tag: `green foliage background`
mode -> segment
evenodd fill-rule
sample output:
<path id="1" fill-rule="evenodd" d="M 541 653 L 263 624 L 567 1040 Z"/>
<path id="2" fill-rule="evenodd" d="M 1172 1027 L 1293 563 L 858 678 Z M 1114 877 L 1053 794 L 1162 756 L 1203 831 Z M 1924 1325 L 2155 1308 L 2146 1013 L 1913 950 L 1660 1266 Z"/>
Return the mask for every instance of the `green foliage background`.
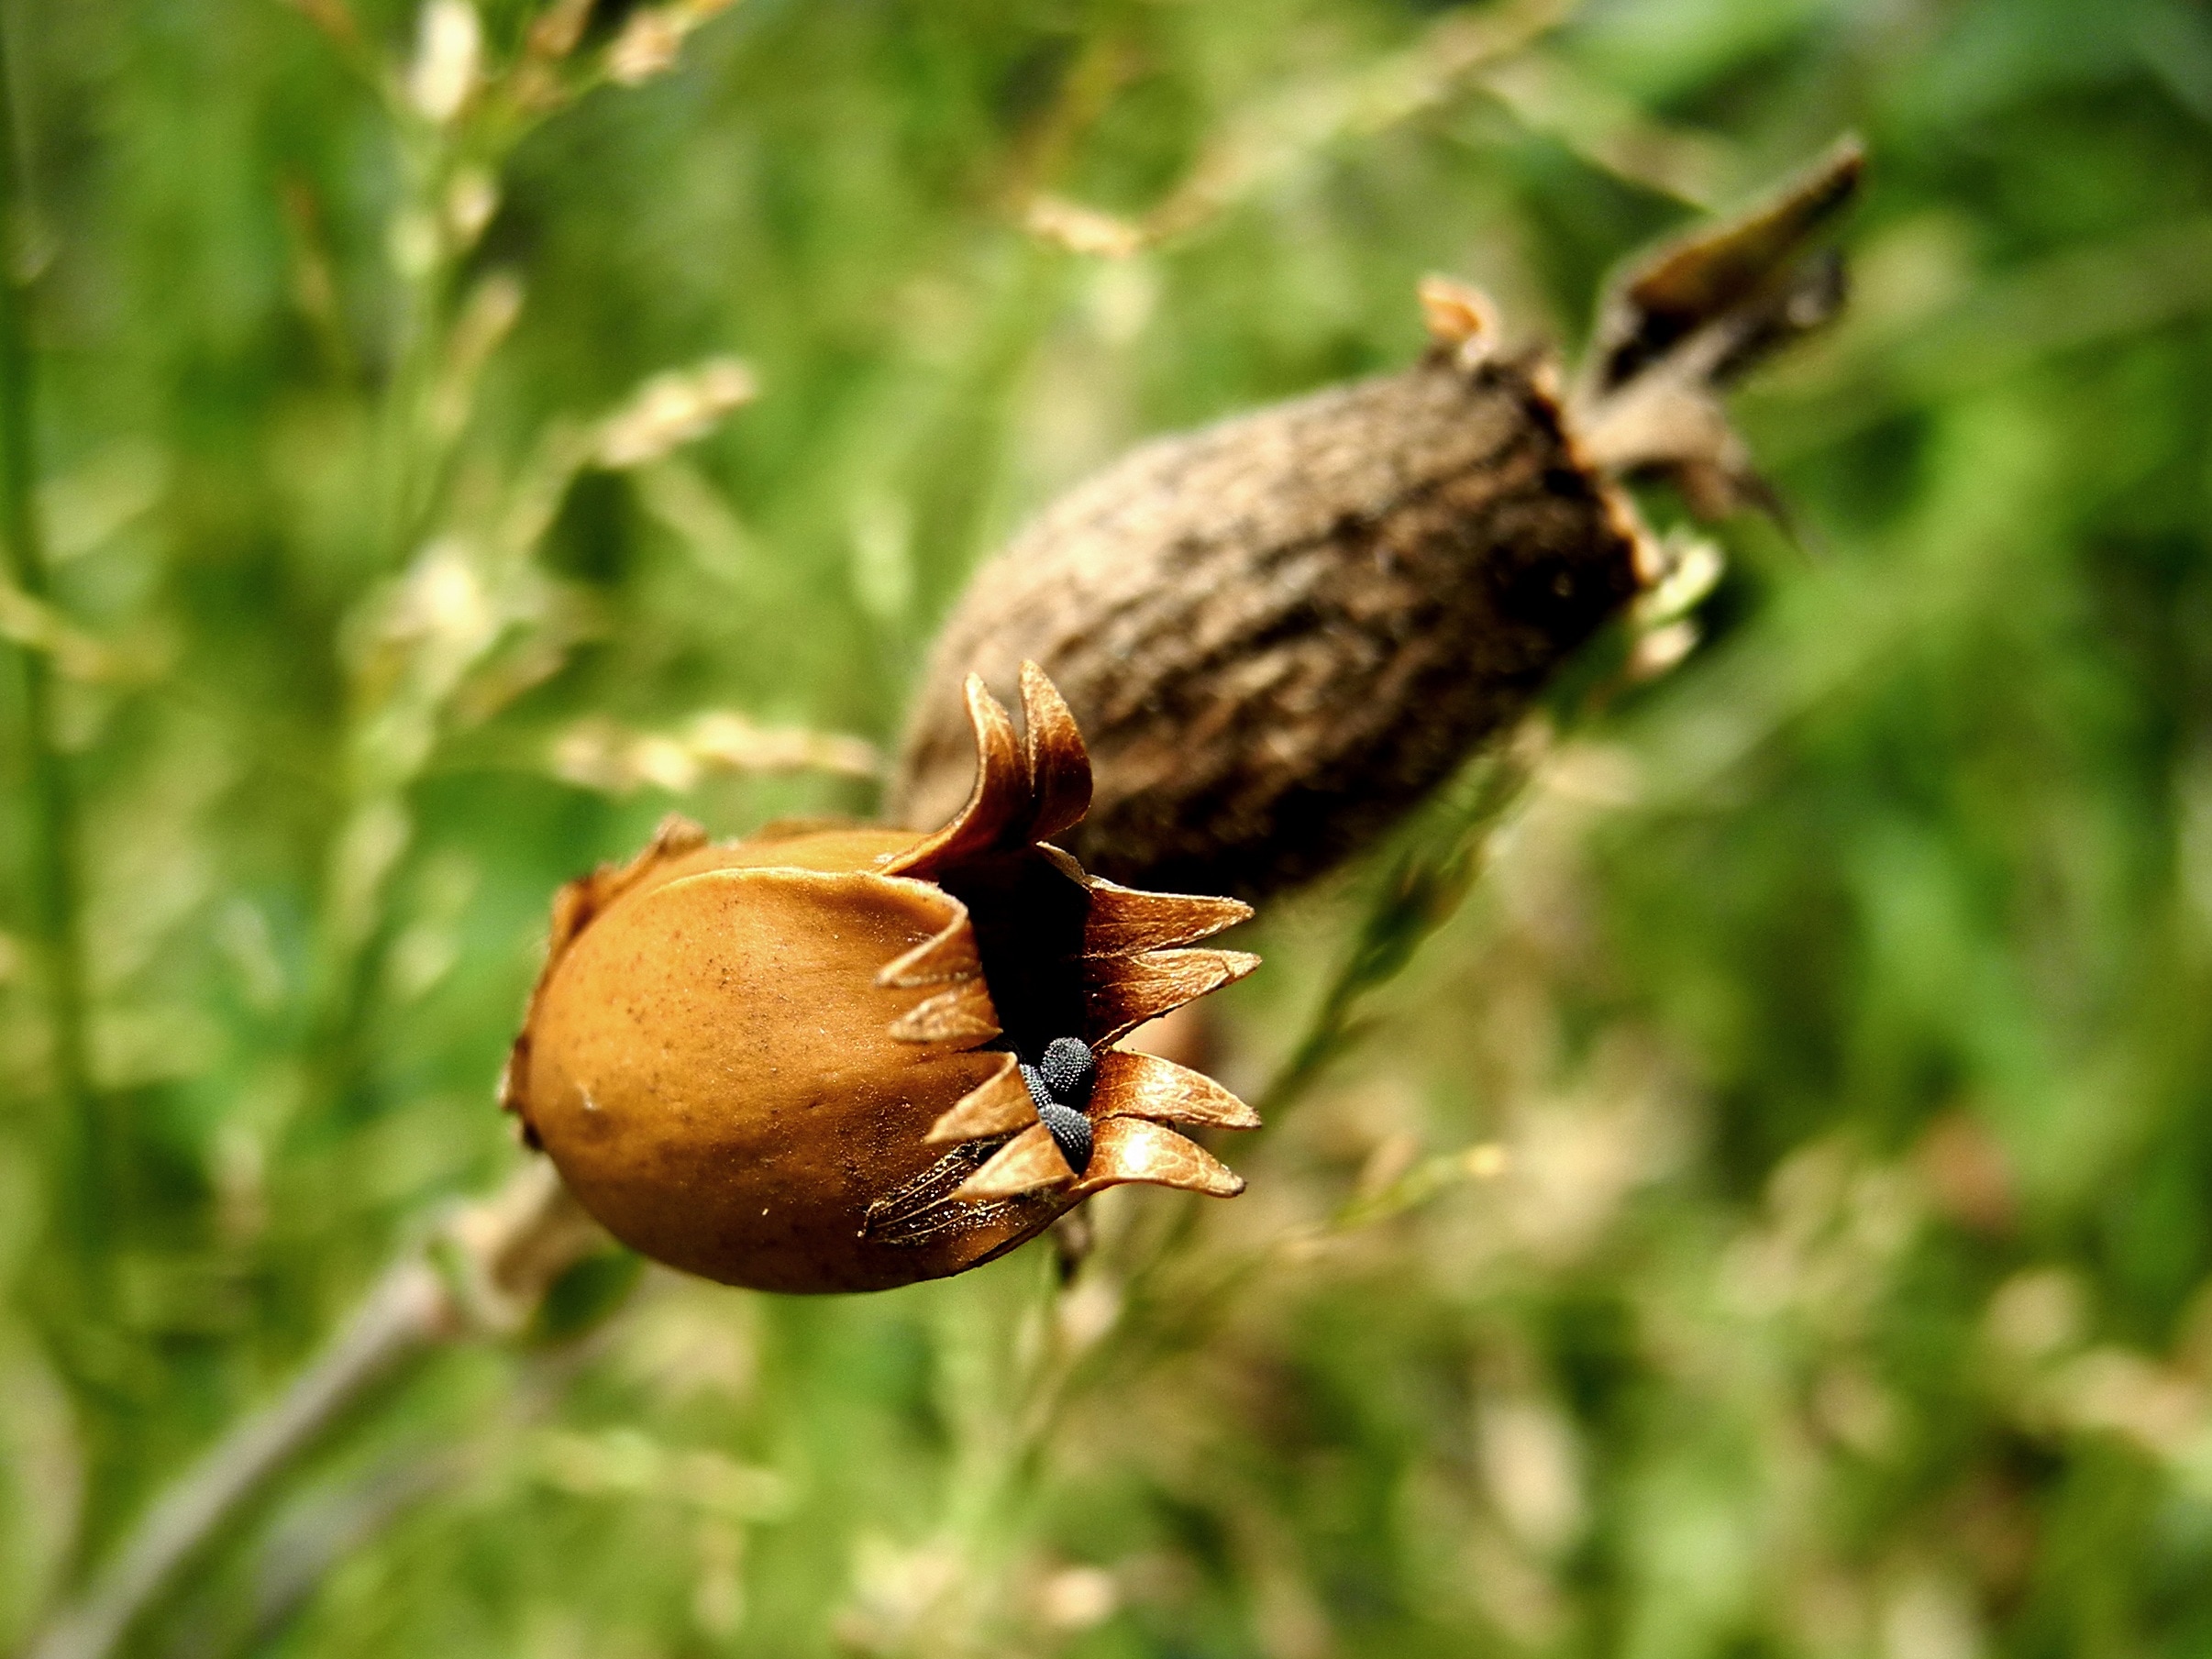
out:
<path id="1" fill-rule="evenodd" d="M 1697 654 L 1578 728 L 1540 770 L 1482 880 L 1267 1132 L 1221 1149 L 1252 1182 L 1231 1206 L 1119 1191 L 1100 1205 L 1100 1250 L 1065 1291 L 1041 1245 L 957 1281 L 864 1299 L 782 1300 L 597 1266 L 525 1341 L 457 1345 L 392 1388 L 209 1554 L 136 1638 L 145 1654 L 2183 1654 L 2212 1646 L 2212 21 L 2184 0 L 1596 0 L 1496 62 L 1422 82 L 1469 17 L 1400 0 L 751 0 L 694 31 L 668 73 L 592 91 L 512 143 L 467 110 L 447 132 L 378 98 L 415 49 L 411 6 L 359 0 L 358 56 L 274 0 L 49 0 L 8 8 L 35 287 L 43 507 L 61 618 L 56 739 L 77 794 L 91 1076 L 73 1091 L 40 995 L 34 759 L 15 661 L 1 692 L 0 915 L 0 1642 L 20 1642 L 187 1460 L 293 1373 L 393 1252 L 519 1160 L 490 1098 L 559 880 L 633 848 L 672 805 L 728 834 L 788 813 L 868 811 L 866 781 L 683 762 L 700 713 L 890 742 L 931 631 L 972 566 L 1044 500 L 1140 437 L 1409 359 L 1424 271 L 1479 281 L 1521 336 L 1576 339 L 1603 271 L 1650 237 L 1763 187 L 1852 127 L 1873 151 L 1847 322 L 1762 376 L 1737 408 L 1806 545 L 1736 522 Z M 1255 1097 L 1302 1032 L 1381 866 L 1262 918 L 1266 972 L 1222 999 L 1221 1071 Z M 699 441 L 618 469 L 572 463 L 646 377 L 726 354 L 750 366 L 760 396 Z M 1129 217 L 1179 200 L 1158 243 L 1122 260 L 1070 251 L 1023 227 L 1039 193 Z M 497 207 L 476 238 L 434 226 L 481 162 Z M 486 5 L 488 61 L 513 62 L 528 8 Z M 602 6 L 591 61 L 635 7 Z"/>

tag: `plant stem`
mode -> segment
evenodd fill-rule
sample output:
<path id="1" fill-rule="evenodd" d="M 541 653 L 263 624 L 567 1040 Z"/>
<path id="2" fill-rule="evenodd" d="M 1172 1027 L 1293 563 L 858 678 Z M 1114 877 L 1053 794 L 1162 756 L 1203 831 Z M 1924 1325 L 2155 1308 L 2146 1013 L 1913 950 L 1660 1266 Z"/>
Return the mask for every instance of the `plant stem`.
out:
<path id="1" fill-rule="evenodd" d="M 548 1163 L 535 1159 L 498 1193 L 461 1211 L 430 1248 L 412 1248 L 388 1266 L 337 1336 L 275 1401 L 239 1422 L 157 1498 L 78 1600 L 53 1617 L 26 1652 L 28 1659 L 104 1659 L 117 1650 L 138 1620 L 194 1557 L 375 1387 L 440 1343 L 477 1333 L 502 1334 L 522 1328 L 559 1275 L 602 1244 L 603 1237 L 575 1203 Z"/>
<path id="2" fill-rule="evenodd" d="M 52 664 L 38 647 L 20 648 L 29 823 L 27 908 L 49 1005 L 54 1137 L 67 1175 L 60 1206 L 65 1228 L 83 1261 L 87 1290 L 99 1283 L 99 1253 L 94 1245 L 109 1183 L 105 1163 L 112 1152 L 94 1125 L 86 1040 L 86 988 L 75 855 L 77 814 L 72 782 L 58 743 Z M 37 500 L 36 379 L 28 317 L 32 281 L 27 266 L 28 216 L 4 10 L 0 10 L 0 535 L 6 541 L 8 579 L 20 592 L 43 605 L 50 587 Z"/>
<path id="3" fill-rule="evenodd" d="M 433 1341 L 447 1312 L 444 1287 L 435 1268 L 425 1259 L 411 1256 L 387 1269 L 345 1330 L 277 1401 L 235 1426 L 213 1450 L 152 1503 L 120 1552 L 105 1566 L 79 1604 L 52 1623 L 29 1651 L 30 1659 L 101 1659 L 117 1647 L 138 1615 L 217 1530 L 371 1387 Z"/>
<path id="4" fill-rule="evenodd" d="M 1356 1010 L 1367 996 L 1398 976 L 1425 940 L 1450 919 L 1480 871 L 1492 833 L 1520 798 L 1546 740 L 1543 728 L 1532 725 L 1480 764 L 1457 800 L 1447 802 L 1437 824 L 1388 869 L 1363 915 L 1352 946 L 1333 978 L 1298 1045 L 1258 1098 L 1258 1110 L 1269 1121 L 1294 1102 L 1357 1036 Z"/>

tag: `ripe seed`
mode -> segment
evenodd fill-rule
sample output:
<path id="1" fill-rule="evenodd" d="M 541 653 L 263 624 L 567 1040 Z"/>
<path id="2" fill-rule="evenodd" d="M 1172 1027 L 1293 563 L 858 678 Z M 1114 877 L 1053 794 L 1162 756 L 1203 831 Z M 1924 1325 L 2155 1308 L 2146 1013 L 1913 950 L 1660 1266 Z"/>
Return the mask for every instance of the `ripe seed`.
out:
<path id="1" fill-rule="evenodd" d="M 1096 1065 L 1089 1047 L 1078 1038 L 1064 1036 L 1056 1039 L 1048 1045 L 1037 1064 L 1037 1072 L 1056 1100 L 1078 1107 L 1088 1095 Z"/>
<path id="2" fill-rule="evenodd" d="M 1036 1064 L 1021 1063 L 1019 1070 L 1039 1116 L 1072 1172 L 1079 1177 L 1087 1171 L 1094 1151 L 1091 1123 L 1081 1109 L 1088 1100 L 1095 1064 L 1089 1046 L 1075 1037 L 1055 1038 Z"/>

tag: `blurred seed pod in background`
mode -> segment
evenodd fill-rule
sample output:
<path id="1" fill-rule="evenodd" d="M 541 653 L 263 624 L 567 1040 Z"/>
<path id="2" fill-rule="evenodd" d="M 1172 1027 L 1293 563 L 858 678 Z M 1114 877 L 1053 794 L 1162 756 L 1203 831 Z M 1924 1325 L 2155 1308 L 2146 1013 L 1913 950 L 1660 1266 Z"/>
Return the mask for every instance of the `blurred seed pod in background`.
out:
<path id="1" fill-rule="evenodd" d="M 1421 287 L 1432 348 L 1416 366 L 1151 443 L 1060 500 L 977 575 L 945 626 L 901 747 L 889 803 L 895 819 L 927 823 L 957 803 L 973 777 L 960 688 L 970 674 L 1007 688 L 1024 659 L 1045 665 L 1083 725 L 1098 779 L 1090 814 L 1059 838 L 1090 868 L 1136 887 L 1262 896 L 1314 877 L 1356 851 L 1524 712 L 1575 651 L 1669 571 L 1668 551 L 1644 529 L 1620 479 L 1644 471 L 1669 476 L 1701 514 L 1770 500 L 1720 407 L 1719 388 L 1779 345 L 1829 319 L 1843 299 L 1841 261 L 1810 244 L 1856 191 L 1863 157 L 1849 140 L 1755 211 L 1665 245 L 1617 274 L 1603 295 L 1590 353 L 1570 397 L 1543 355 L 1505 351 L 1486 298 L 1434 278 Z"/>
<path id="2" fill-rule="evenodd" d="M 1233 1196 L 1244 1183 L 1175 1127 L 1255 1128 L 1250 1108 L 1198 1072 L 1112 1045 L 1137 1025 L 1245 975 L 1256 957 L 1189 946 L 1250 914 L 1235 901 L 1135 892 L 1093 878 L 1046 839 L 1078 822 L 1091 793 L 1089 767 L 1076 723 L 1041 670 L 1021 668 L 1025 738 L 979 680 L 963 698 L 976 779 L 964 806 L 935 835 L 870 826 L 805 830 L 713 846 L 696 826 L 672 819 L 636 861 L 571 882 L 557 898 L 548 957 L 501 1091 L 585 1208 L 615 1236 L 658 1261 L 725 1282 L 794 1292 L 880 1288 L 961 1272 L 1023 1242 L 1095 1190 L 1136 1181 Z"/>

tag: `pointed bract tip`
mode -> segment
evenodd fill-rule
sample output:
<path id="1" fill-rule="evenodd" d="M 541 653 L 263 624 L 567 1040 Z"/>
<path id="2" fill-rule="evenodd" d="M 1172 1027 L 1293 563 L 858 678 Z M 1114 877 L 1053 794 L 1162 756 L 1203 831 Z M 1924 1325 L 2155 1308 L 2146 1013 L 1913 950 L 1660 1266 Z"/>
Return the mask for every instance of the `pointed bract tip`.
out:
<path id="1" fill-rule="evenodd" d="M 1499 326 L 1496 304 L 1482 290 L 1448 277 L 1432 274 L 1421 280 L 1417 292 L 1428 332 L 1436 345 L 1454 351 L 1464 363 L 1471 356 L 1487 355 L 1499 341 Z"/>
<path id="2" fill-rule="evenodd" d="M 1041 841 L 1062 833 L 1080 821 L 1089 810 L 1094 784 L 1089 755 L 1072 712 L 1045 670 L 1033 660 L 1023 661 L 1019 679 L 1024 720 L 1023 755 L 1032 805 L 1026 831 L 1030 839 Z"/>
<path id="3" fill-rule="evenodd" d="M 1084 955 L 1095 957 L 1129 957 L 1151 951 L 1195 944 L 1252 917 L 1253 907 L 1238 900 L 1209 896 L 1147 892 L 1091 877 L 1084 941 Z"/>
<path id="4" fill-rule="evenodd" d="M 924 875 L 997 849 L 1016 838 L 1032 817 L 1027 769 L 1008 713 L 978 675 L 970 674 L 965 681 L 965 701 L 977 748 L 977 772 L 968 801 L 946 825 L 905 850 L 885 866 L 885 873 Z"/>

